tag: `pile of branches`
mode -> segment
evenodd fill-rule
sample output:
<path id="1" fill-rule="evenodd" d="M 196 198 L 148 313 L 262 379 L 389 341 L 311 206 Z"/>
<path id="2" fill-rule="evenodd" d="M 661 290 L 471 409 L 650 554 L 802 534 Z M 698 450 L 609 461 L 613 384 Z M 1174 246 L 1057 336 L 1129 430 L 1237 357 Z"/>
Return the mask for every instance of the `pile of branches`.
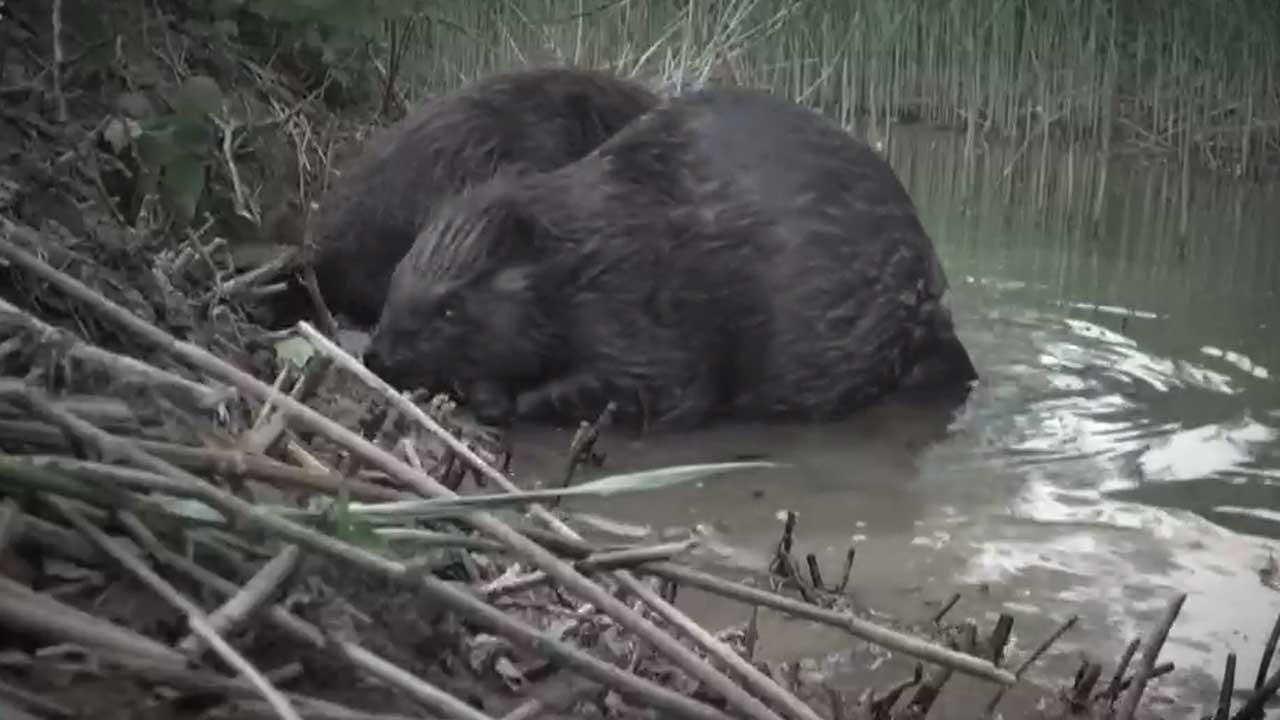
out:
<path id="1" fill-rule="evenodd" d="M 72 253 L 30 227 L 0 217 L 0 257 L 45 299 L 55 296 L 150 347 L 147 360 L 97 346 L 11 302 L 0 303 L 0 362 L 27 372 L 0 378 L 0 488 L 6 497 L 0 528 L 7 572 L 0 576 L 0 622 L 24 650 L 8 649 L 0 700 L 15 717 L 73 717 L 82 710 L 50 693 L 49 678 L 122 677 L 164 691 L 163 703 L 198 705 L 206 717 L 395 717 L 427 708 L 447 718 L 531 717 L 550 711 L 581 717 L 783 718 L 924 717 L 954 672 L 993 682 L 988 714 L 1040 655 L 1076 622 L 1072 617 L 1011 671 L 999 667 L 1013 624 L 1006 614 L 985 637 L 971 621 L 945 626 L 941 611 L 928 628 L 912 632 L 871 621 L 850 608 L 842 585 L 827 588 L 810 557 L 807 578 L 791 557 L 793 515 L 770 568 L 776 588 L 729 582 L 675 560 L 689 544 L 596 547 L 526 493 L 527 513 L 510 522 L 457 498 L 458 484 L 468 477 L 519 495 L 501 466 L 503 453 L 480 435 L 468 442 L 447 424 L 447 409 L 394 392 L 344 350 L 303 321 L 295 329 L 316 351 L 288 391 L 254 376 L 197 344 L 174 337 L 73 276 L 93 272 L 74 261 L 61 270 L 40 256 Z M 716 635 L 694 623 L 672 604 L 677 587 L 691 587 L 826 625 L 918 660 L 915 672 L 902 683 L 855 700 L 824 684 L 753 661 L 754 623 Z M 1101 689 L 1102 665 L 1090 663 L 1054 699 L 1058 716 L 1132 718 L 1148 682 L 1173 668 L 1158 663 L 1159 650 L 1186 596 L 1178 596 L 1128 672 L 1140 644 L 1135 639 Z M 355 378 L 388 406 L 375 431 L 358 433 L 311 407 L 307 393 L 327 386 L 312 373 Z M 319 697 L 334 676 L 365 675 L 396 691 L 379 697 L 379 715 Z M 92 611 L 104 594 L 124 592 L 122 585 L 150 594 L 159 603 L 152 616 L 105 617 Z M 1280 683 L 1278 671 L 1230 717 L 1255 718 Z M 600 425 L 583 427 L 570 451 L 570 467 L 591 460 Z M 263 659 L 275 653 L 298 659 L 264 670 Z M 315 693 L 281 691 L 288 682 L 310 687 Z"/>

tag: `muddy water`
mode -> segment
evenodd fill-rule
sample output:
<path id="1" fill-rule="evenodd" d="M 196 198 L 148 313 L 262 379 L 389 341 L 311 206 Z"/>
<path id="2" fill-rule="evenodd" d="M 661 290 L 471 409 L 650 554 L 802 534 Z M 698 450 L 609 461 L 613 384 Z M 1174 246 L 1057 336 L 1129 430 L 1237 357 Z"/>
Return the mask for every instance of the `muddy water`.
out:
<path id="1" fill-rule="evenodd" d="M 1077 613 L 1080 623 L 1037 667 L 1060 678 L 1074 671 L 1082 654 L 1101 660 L 1108 675 L 1127 640 L 1154 622 L 1173 593 L 1189 595 L 1162 655 L 1179 670 L 1150 688 L 1174 717 L 1190 716 L 1212 697 L 1227 651 L 1238 652 L 1238 686 L 1252 685 L 1267 632 L 1280 610 L 1280 591 L 1266 586 L 1259 572 L 1280 542 L 1280 189 L 1181 175 L 1176 168 L 1124 158 L 1104 166 L 1087 153 L 1047 151 L 1041 147 L 981 147 L 967 155 L 961 136 L 902 131 L 890 142 L 889 157 L 913 193 L 948 268 L 957 323 L 983 377 L 961 407 L 903 401 L 885 403 L 848 422 L 826 427 L 723 427 L 686 435 L 637 439 L 612 434 L 605 443 L 610 471 L 758 455 L 785 462 L 786 469 L 725 476 L 694 486 L 600 501 L 575 501 L 566 507 L 622 523 L 614 529 L 656 538 L 695 525 L 723 564 L 765 568 L 787 509 L 799 513 L 798 557 L 814 551 L 828 576 L 837 576 L 850 543 L 858 548 L 851 586 L 857 600 L 900 617 L 926 618 L 954 591 L 965 596 L 955 611 L 989 626 L 1000 611 L 1015 616 L 1014 655 L 1026 654 L 1066 616 Z M 760 651 L 772 659 L 843 659 L 856 644 L 838 632 L 767 616 Z M 567 434 L 525 430 L 517 439 L 518 472 L 528 480 L 557 477 Z M 688 592 L 679 604 L 713 626 L 743 620 L 745 609 Z"/>

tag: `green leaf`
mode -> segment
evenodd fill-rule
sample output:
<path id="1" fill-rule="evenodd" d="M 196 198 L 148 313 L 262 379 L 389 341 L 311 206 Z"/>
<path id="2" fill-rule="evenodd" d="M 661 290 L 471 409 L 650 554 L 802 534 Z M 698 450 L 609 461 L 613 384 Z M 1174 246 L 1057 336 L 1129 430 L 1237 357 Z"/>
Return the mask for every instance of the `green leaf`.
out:
<path id="1" fill-rule="evenodd" d="M 155 171 L 160 169 L 173 158 L 177 151 L 176 145 L 173 139 L 173 128 L 172 123 L 165 121 L 149 124 L 137 138 L 139 156 L 142 162 L 150 169 Z"/>
<path id="2" fill-rule="evenodd" d="M 175 111 L 179 116 L 190 117 L 202 117 L 206 115 L 216 115 L 221 112 L 223 99 L 222 92 L 216 81 L 207 75 L 191 75 L 178 90 L 174 98 L 174 105 Z"/>
<path id="3" fill-rule="evenodd" d="M 205 154 L 208 150 L 213 138 L 213 134 L 210 122 L 202 115 L 180 115 L 173 118 L 171 136 L 175 152 L 189 154 Z"/>
<path id="4" fill-rule="evenodd" d="M 205 187 L 204 163 L 202 157 L 186 154 L 173 157 L 165 166 L 162 182 L 162 196 L 175 221 L 181 225 L 186 225 L 194 216 Z"/>
<path id="5" fill-rule="evenodd" d="M 452 517 L 489 508 L 514 508 L 553 498 L 580 496 L 607 496 L 622 493 L 653 490 L 685 483 L 736 470 L 775 468 L 781 465 L 767 462 L 733 462 L 676 466 L 610 476 L 568 488 L 552 488 L 516 493 L 503 493 L 428 500 L 415 500 L 368 504 L 352 503 L 350 510 L 353 514 L 370 518 L 405 518 L 430 519 Z"/>
<path id="6" fill-rule="evenodd" d="M 295 336 L 277 342 L 274 347 L 276 358 L 279 364 L 290 362 L 300 368 L 305 367 L 307 363 L 315 353 L 315 347 L 305 337 Z"/>
<path id="7" fill-rule="evenodd" d="M 226 524 L 227 520 L 220 512 L 199 500 L 187 498 L 179 498 L 162 495 L 151 495 L 155 502 L 174 515 L 188 519 L 221 525 Z"/>

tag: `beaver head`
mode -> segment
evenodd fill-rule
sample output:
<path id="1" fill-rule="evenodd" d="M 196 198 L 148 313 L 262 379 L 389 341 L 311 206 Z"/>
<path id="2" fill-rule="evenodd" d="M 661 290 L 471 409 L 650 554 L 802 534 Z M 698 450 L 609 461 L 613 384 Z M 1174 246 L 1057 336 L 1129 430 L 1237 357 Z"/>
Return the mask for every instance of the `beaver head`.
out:
<path id="1" fill-rule="evenodd" d="M 481 420 L 493 422 L 508 418 L 518 393 L 547 375 L 558 353 L 556 329 L 547 312 L 555 293 L 540 257 L 539 233 L 511 198 L 493 190 L 463 194 L 442 206 L 437 216 L 418 236 L 413 247 L 394 271 L 387 299 L 365 355 L 366 365 L 388 382 L 399 387 L 422 387 L 434 391 L 451 391 L 461 396 Z"/>

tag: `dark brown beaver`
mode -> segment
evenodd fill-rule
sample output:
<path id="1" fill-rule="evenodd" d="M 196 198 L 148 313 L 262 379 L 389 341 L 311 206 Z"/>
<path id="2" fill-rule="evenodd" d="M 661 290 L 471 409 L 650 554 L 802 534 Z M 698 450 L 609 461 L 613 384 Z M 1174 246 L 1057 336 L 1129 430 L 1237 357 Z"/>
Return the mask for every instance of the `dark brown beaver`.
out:
<path id="1" fill-rule="evenodd" d="M 744 419 L 835 419 L 901 388 L 964 388 L 978 376 L 942 301 L 948 282 L 911 199 L 889 164 L 827 117 L 761 91 L 711 88 L 667 100 L 583 159 L 552 172 L 519 176 L 503 173 L 443 206 L 397 269 L 365 362 L 392 383 L 459 389 L 480 419 L 495 422 L 513 417 L 566 421 L 592 417 L 609 398 L 618 403 L 617 419 L 652 426 L 689 427 L 723 415 Z"/>
<path id="2" fill-rule="evenodd" d="M 330 309 L 362 325 L 372 326 L 378 318 L 392 271 L 442 197 L 491 178 L 500 168 L 546 172 L 580 158 L 658 102 L 658 96 L 641 84 L 605 71 L 559 67 L 513 71 L 484 78 L 450 95 L 431 100 L 417 112 L 381 133 L 323 197 L 310 232 L 314 247 L 313 263 L 321 293 Z"/>

